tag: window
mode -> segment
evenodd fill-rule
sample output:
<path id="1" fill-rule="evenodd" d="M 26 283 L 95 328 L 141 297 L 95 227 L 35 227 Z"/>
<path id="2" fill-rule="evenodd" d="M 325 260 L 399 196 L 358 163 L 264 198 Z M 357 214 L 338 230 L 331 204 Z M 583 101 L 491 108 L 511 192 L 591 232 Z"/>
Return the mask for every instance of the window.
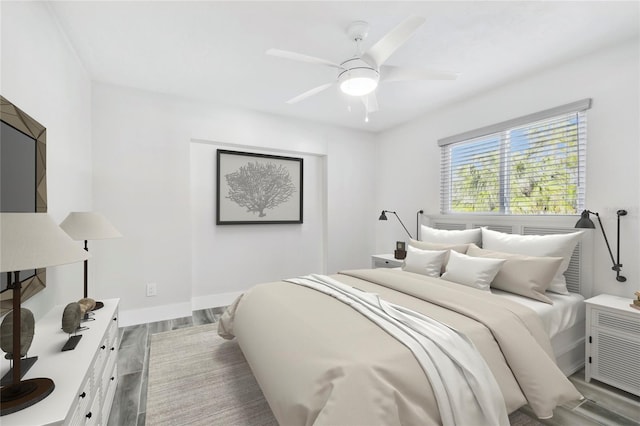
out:
<path id="1" fill-rule="evenodd" d="M 530 215 L 547 214 L 576 214 L 584 209 L 586 154 L 586 110 L 590 108 L 591 100 L 586 99 L 577 102 L 439 140 L 441 148 L 441 213 L 485 213 Z"/>

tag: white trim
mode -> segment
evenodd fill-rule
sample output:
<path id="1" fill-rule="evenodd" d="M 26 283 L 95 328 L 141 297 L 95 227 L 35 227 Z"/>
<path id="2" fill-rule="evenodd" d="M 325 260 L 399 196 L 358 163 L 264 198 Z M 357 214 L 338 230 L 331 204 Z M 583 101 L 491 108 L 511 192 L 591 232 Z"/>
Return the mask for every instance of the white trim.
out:
<path id="1" fill-rule="evenodd" d="M 156 307 L 128 310 L 120 310 L 119 327 L 123 327 L 178 318 L 188 317 L 192 315 L 191 303 L 187 302 L 174 304 L 157 306 Z"/>
<path id="2" fill-rule="evenodd" d="M 283 153 L 295 155 L 306 155 L 320 157 L 327 157 L 327 151 L 313 151 L 300 149 L 286 148 L 277 148 L 268 146 L 252 145 L 240 143 L 233 143 L 217 141 L 203 138 L 191 138 L 189 143 L 193 143 L 218 146 L 229 148 L 241 149 L 252 152 L 252 151 L 263 152 Z"/>
<path id="3" fill-rule="evenodd" d="M 156 306 L 149 308 L 126 310 L 120 311 L 119 326 L 124 327 L 141 324 L 174 319 L 179 318 L 190 317 L 193 311 L 217 307 L 224 307 L 230 305 L 235 299 L 241 295 L 245 291 L 239 291 L 195 297 L 189 302 Z"/>
<path id="4" fill-rule="evenodd" d="M 561 115 L 567 113 L 580 112 L 591 108 L 591 99 L 587 98 L 578 101 L 523 116 L 498 123 L 440 139 L 438 141 L 438 146 L 443 147 L 451 144 L 500 132 L 510 128 L 517 127 Z"/>
<path id="5" fill-rule="evenodd" d="M 222 307 L 230 305 L 233 301 L 243 293 L 243 290 L 238 292 L 232 292 L 208 295 L 206 296 L 200 296 L 192 298 L 191 306 L 193 311 L 215 307 Z"/>

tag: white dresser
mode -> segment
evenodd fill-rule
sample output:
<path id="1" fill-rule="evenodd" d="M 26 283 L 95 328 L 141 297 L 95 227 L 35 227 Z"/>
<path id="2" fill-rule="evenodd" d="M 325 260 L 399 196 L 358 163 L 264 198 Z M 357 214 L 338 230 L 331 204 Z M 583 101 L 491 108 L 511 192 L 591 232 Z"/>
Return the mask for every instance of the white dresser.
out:
<path id="1" fill-rule="evenodd" d="M 586 300 L 586 334 L 585 381 L 595 379 L 634 394 L 640 396 L 640 369 L 637 364 L 640 359 L 640 311 L 628 305 L 633 302 L 631 298 L 625 298 L 604 294 Z"/>
<path id="2" fill-rule="evenodd" d="M 46 316 L 36 323 L 34 340 L 28 356 L 38 356 L 38 360 L 23 378 L 43 377 L 52 379 L 55 385 L 53 392 L 45 398 L 32 406 L 17 412 L 0 417 L 1 426 L 26 425 L 106 425 L 117 386 L 117 360 L 119 343 L 118 322 L 118 311 L 119 299 L 103 300 L 104 307 L 94 312 L 95 320 L 81 323 L 90 328 L 82 332 L 82 337 L 74 350 L 60 352 L 69 336 L 61 328 L 61 320 L 64 306 L 56 306 Z M 2 376 L 8 369 L 8 362 L 2 362 Z"/>

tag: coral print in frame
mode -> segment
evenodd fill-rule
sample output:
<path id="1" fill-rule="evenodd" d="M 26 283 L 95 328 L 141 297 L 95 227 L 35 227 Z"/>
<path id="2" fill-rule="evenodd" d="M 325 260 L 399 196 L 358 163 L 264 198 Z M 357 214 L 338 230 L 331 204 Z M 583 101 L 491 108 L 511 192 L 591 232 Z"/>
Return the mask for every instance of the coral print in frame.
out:
<path id="1" fill-rule="evenodd" d="M 303 205 L 303 159 L 290 157 L 217 149 L 216 225 L 237 224 L 282 224 L 303 223 L 302 209 Z"/>

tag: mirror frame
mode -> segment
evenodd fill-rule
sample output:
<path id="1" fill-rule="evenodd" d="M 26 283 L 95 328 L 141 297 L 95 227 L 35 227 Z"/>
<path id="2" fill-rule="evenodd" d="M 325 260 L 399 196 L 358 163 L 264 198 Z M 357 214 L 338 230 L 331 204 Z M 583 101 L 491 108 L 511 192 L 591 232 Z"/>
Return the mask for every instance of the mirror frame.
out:
<path id="1" fill-rule="evenodd" d="M 36 212 L 41 213 L 47 213 L 46 154 L 46 128 L 12 103 L 2 96 L 0 96 L 0 121 L 5 123 L 28 136 L 34 140 L 36 144 L 36 192 L 34 195 L 36 199 Z M 46 268 L 36 269 L 36 274 L 22 281 L 21 301 L 24 302 L 42 290 L 46 287 Z M 12 309 L 13 292 L 8 289 L 0 293 L 0 315 L 7 313 Z"/>

